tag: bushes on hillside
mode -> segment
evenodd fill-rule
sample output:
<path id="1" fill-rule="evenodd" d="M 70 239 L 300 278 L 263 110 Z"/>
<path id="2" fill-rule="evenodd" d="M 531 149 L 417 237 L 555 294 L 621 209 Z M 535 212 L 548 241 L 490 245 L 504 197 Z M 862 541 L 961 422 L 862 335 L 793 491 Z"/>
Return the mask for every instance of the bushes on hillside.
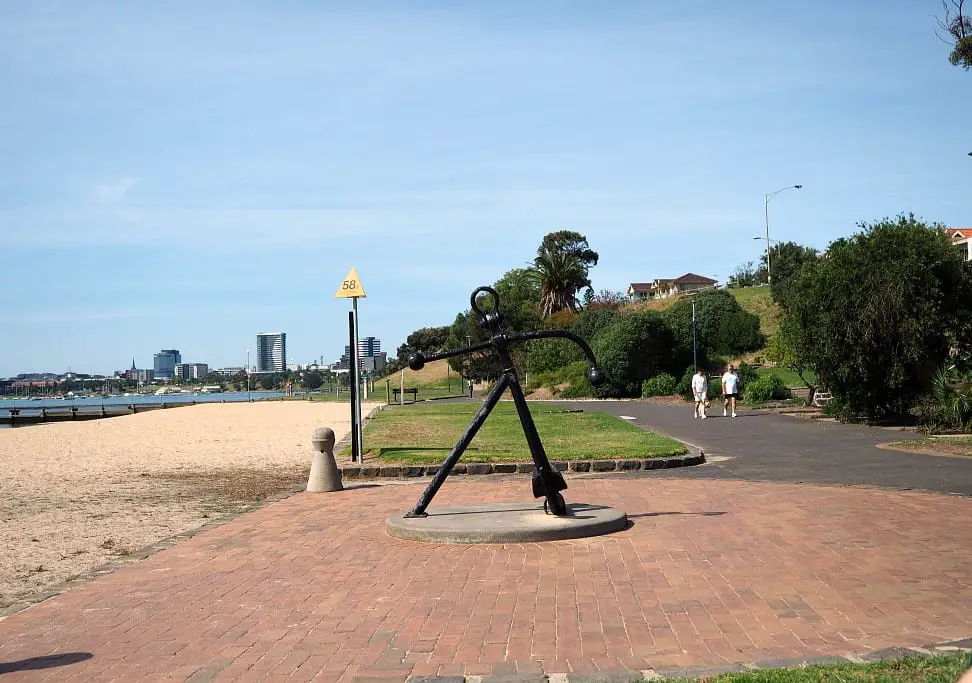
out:
<path id="1" fill-rule="evenodd" d="M 792 393 L 780 377 L 774 374 L 766 374 L 768 375 L 759 376 L 754 380 L 748 383 L 743 390 L 743 397 L 746 402 L 751 403 L 759 403 L 774 400 L 780 400 L 787 399 L 792 397 Z"/>
<path id="2" fill-rule="evenodd" d="M 675 394 L 677 383 L 676 379 L 671 375 L 667 373 L 661 373 L 643 381 L 641 397 L 646 398 L 657 396 L 671 396 Z"/>
<path id="3" fill-rule="evenodd" d="M 604 397 L 640 396 L 644 379 L 672 369 L 676 344 L 672 333 L 660 313 L 653 311 L 644 311 L 623 315 L 614 323 L 600 330 L 594 338 L 592 347 L 599 364 L 605 373 L 607 381 L 596 393 Z"/>
<path id="4" fill-rule="evenodd" d="M 733 295 L 724 290 L 713 289 L 704 291 L 695 296 L 696 320 L 696 342 L 701 365 L 705 366 L 713 356 L 737 356 L 760 349 L 766 341 L 760 331 L 758 316 L 744 310 Z M 664 313 L 665 320 L 672 330 L 680 348 L 689 354 L 685 362 L 690 361 L 693 345 L 692 298 L 685 298 L 676 303 Z"/>

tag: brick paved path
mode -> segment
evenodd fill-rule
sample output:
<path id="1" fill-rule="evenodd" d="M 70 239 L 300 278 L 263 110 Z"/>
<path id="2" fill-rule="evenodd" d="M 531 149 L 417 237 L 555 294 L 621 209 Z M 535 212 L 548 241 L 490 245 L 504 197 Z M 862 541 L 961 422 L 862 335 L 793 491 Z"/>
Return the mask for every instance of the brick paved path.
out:
<path id="1" fill-rule="evenodd" d="M 90 659 L 59 667 L 6 674 L 3 683 L 25 680 L 91 681 L 210 680 L 330 681 L 363 678 L 403 679 L 408 675 L 490 674 L 664 668 L 831 654 L 945 641 L 972 635 L 972 545 L 968 541 L 969 499 L 924 493 L 728 481 L 570 478 L 568 501 L 609 504 L 627 511 L 634 526 L 611 536 L 544 544 L 471 546 L 421 544 L 385 536 L 384 516 L 411 506 L 421 485 L 388 485 L 327 494 L 301 494 L 263 508 L 0 621 L 0 671 L 11 662 L 64 653 L 91 653 Z M 529 499 L 527 478 L 470 482 L 450 479 L 433 504 Z"/>

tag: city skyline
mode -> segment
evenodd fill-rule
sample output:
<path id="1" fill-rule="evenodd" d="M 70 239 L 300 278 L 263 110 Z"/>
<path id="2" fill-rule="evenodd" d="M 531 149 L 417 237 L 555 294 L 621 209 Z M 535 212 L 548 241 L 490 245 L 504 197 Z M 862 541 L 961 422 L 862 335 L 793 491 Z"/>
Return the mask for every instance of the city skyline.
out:
<path id="1" fill-rule="evenodd" d="M 205 365 L 212 371 L 238 367 L 243 370 L 247 368 L 246 360 L 238 365 L 232 364 L 216 365 L 197 359 L 190 362 L 183 361 L 183 354 L 180 349 L 170 348 L 150 353 L 153 359 L 151 366 L 137 363 L 138 354 L 131 356 L 132 367 L 137 371 L 152 370 L 156 379 L 165 378 L 177 375 L 179 366 L 196 366 Z M 53 368 L 37 370 L 23 370 L 7 374 L 0 374 L 0 379 L 15 377 L 22 375 L 41 375 L 48 374 L 61 376 L 76 373 L 109 377 L 131 368 L 127 364 L 106 370 L 92 370 L 81 368 Z M 322 353 L 310 358 L 292 359 L 296 365 L 303 366 L 313 365 L 328 366 L 339 365 L 350 348 L 346 343 L 344 353 L 327 361 Z M 358 339 L 359 353 L 366 355 L 380 355 L 381 340 L 373 335 Z M 167 355 L 172 355 L 173 371 L 171 375 L 159 373 L 159 358 Z M 253 357 L 251 348 L 251 361 L 249 369 L 252 373 L 274 371 L 261 369 L 259 363 L 259 354 Z M 260 337 L 268 334 L 273 335 L 281 333 L 257 333 L 255 349 L 259 347 Z M 284 365 L 288 368 L 291 364 L 289 357 Z M 281 334 L 286 338 L 286 333 Z"/>
<path id="2" fill-rule="evenodd" d="M 356 267 L 368 296 L 358 302 L 360 324 L 395 350 L 414 329 L 451 324 L 473 290 L 531 262 L 544 235 L 561 229 L 583 233 L 601 258 L 590 274 L 595 290 L 624 291 L 629 284 L 694 271 L 725 283 L 734 268 L 763 254 L 765 196 L 797 183 L 804 188 L 772 199 L 768 238 L 822 248 L 858 230 L 858 223 L 906 213 L 953 227 L 972 227 L 967 180 L 972 170 L 961 112 L 972 109 L 971 73 L 948 64 L 948 47 L 936 36 L 938 3 L 905 1 L 768 6 L 759 0 L 713 5 L 694 15 L 667 3 L 616 2 L 454 3 L 437 0 L 414 7 L 382 0 L 348 4 L 127 3 L 117 0 L 51 4 L 43 1 L 0 4 L 0 72 L 4 85 L 4 152 L 0 157 L 0 254 L 4 255 L 0 296 L 0 376 L 80 367 L 104 373 L 174 337 L 185 354 L 216 367 L 244 365 L 254 328 L 287 330 L 289 358 L 337 358 L 346 344 L 349 302 L 332 297 L 348 270 Z"/>

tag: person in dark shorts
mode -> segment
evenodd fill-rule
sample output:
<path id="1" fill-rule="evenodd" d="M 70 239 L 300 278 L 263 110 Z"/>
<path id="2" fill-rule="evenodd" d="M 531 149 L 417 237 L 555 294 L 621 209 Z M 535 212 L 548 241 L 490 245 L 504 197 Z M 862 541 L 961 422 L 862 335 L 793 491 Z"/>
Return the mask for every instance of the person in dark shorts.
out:
<path id="1" fill-rule="evenodd" d="M 736 403 L 739 393 L 739 378 L 734 369 L 734 365 L 730 364 L 726 372 L 722 377 L 722 391 L 724 398 L 724 417 L 728 415 L 731 406 L 731 417 L 736 417 Z"/>

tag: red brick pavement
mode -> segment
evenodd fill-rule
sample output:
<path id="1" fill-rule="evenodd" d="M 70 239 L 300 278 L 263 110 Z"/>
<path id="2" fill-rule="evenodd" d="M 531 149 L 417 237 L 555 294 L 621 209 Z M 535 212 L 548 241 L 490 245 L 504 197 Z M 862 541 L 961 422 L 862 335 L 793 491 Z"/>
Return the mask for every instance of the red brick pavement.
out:
<path id="1" fill-rule="evenodd" d="M 524 545 L 434 545 L 392 539 L 383 532 L 385 516 L 408 509 L 422 490 L 412 484 L 359 488 L 332 494 L 301 494 L 265 507 L 0 621 L 0 663 L 71 652 L 91 652 L 91 659 L 66 666 L 7 674 L 3 683 L 25 680 L 92 681 L 211 680 L 332 681 L 362 678 L 401 680 L 410 675 L 540 673 L 694 666 L 852 652 L 943 641 L 972 636 L 972 550 L 968 530 L 972 501 L 963 498 L 875 490 L 718 481 L 573 478 L 567 500 L 605 504 L 626 510 L 634 525 L 624 532 L 588 539 Z M 529 480 L 449 480 L 432 505 L 468 502 L 529 500 Z"/>

